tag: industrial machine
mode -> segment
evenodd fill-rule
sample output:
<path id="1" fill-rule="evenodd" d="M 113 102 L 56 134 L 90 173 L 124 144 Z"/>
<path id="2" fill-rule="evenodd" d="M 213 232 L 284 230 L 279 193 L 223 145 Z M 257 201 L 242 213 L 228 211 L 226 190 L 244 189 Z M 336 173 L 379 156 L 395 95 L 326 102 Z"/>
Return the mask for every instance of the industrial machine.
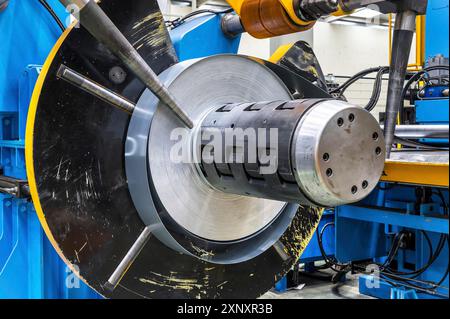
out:
<path id="1" fill-rule="evenodd" d="M 367 226 L 346 225 L 341 220 L 361 220 L 366 214 L 356 213 L 363 203 L 377 204 L 376 218 L 385 218 L 387 208 L 404 209 L 400 206 L 388 206 L 387 183 L 412 183 L 397 177 L 405 162 L 420 166 L 423 153 L 403 159 L 404 153 L 392 148 L 393 143 L 433 150 L 431 164 L 448 170 L 448 153 L 442 152 L 442 136 L 448 137 L 448 127 L 399 126 L 396 131 L 396 121 L 401 105 L 408 58 L 417 17 L 426 13 L 427 1 L 365 1 L 311 0 L 299 1 L 257 0 L 229 1 L 231 9 L 223 11 L 200 10 L 181 19 L 165 22 L 156 0 L 105 0 L 0 1 L 0 23 L 3 61 L 1 83 L 2 146 L 0 266 L 0 297 L 75 298 L 256 298 L 268 291 L 298 264 L 323 215 L 334 206 L 336 229 L 336 251 L 333 260 L 322 254 L 329 265 L 341 272 L 361 264 L 352 262 L 388 256 L 383 267 L 390 270 L 400 246 L 420 239 L 414 232 L 374 226 L 380 236 L 395 234 L 391 251 L 386 252 L 386 240 L 377 240 L 377 253 L 341 259 L 337 248 L 348 239 L 339 237 L 339 228 L 348 236 L 368 236 Z M 308 30 L 321 16 L 344 14 L 375 2 L 381 12 L 397 13 L 391 66 L 377 69 L 380 74 L 390 72 L 388 99 L 384 127 L 369 113 L 373 100 L 367 109 L 352 105 L 329 89 L 311 46 L 299 41 L 274 62 L 236 54 L 241 32 L 263 38 Z M 422 233 L 439 229 L 440 238 L 424 235 L 442 251 L 448 239 L 448 204 L 432 204 L 433 191 L 428 188 L 448 186 L 448 181 L 428 187 L 394 186 L 400 189 L 423 190 L 420 204 L 407 206 L 411 214 L 397 213 L 397 218 L 425 218 L 438 224 L 423 223 Z M 427 71 L 439 71 L 417 95 L 422 103 L 448 88 L 448 71 L 441 65 Z M 34 15 L 39 26 L 20 23 Z M 438 189 L 442 203 L 448 203 L 448 192 Z M 411 228 L 411 222 L 392 223 L 388 225 Z M 435 288 L 441 289 L 449 281 L 445 277 Z M 28 278 L 16 271 L 27 267 Z M 346 245 L 345 253 L 359 252 Z M 70 12 L 75 19 L 66 27 Z M 83 281 L 73 290 L 77 277 Z M 392 275 L 384 275 L 389 286 Z M 418 217 L 416 207 L 425 213 Z"/>

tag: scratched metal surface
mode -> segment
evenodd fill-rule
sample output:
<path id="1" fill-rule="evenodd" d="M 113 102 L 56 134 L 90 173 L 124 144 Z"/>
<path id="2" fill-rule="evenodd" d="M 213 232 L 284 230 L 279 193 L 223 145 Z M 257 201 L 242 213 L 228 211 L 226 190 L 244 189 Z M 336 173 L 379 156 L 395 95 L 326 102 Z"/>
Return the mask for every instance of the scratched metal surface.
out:
<path id="1" fill-rule="evenodd" d="M 301 207 L 292 224 L 281 240 L 290 259 L 284 261 L 273 247 L 253 260 L 235 265 L 216 265 L 180 254 L 164 246 L 155 237 L 150 240 L 113 294 L 108 294 L 102 287 L 143 229 L 143 225 L 129 195 L 124 166 L 124 146 L 129 116 L 63 81 L 57 80 L 55 74 L 61 62 L 135 102 L 145 87 L 129 73 L 124 83 L 116 85 L 107 78 L 110 68 L 122 64 L 81 28 L 72 31 L 58 52 L 52 63 L 41 92 L 37 110 L 34 131 L 33 161 L 39 198 L 46 221 L 55 240 L 54 245 L 61 250 L 66 260 L 79 269 L 80 276 L 99 293 L 112 298 L 252 298 L 260 296 L 268 290 L 290 269 L 309 241 L 320 218 L 320 209 Z M 150 0 L 103 0 L 100 5 L 146 59 L 157 74 L 177 61 L 155 0 Z"/>

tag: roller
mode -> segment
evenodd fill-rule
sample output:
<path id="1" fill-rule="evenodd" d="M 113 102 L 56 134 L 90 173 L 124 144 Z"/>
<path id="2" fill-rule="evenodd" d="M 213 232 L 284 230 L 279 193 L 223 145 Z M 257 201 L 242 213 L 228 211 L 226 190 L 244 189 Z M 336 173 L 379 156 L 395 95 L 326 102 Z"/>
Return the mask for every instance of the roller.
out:
<path id="1" fill-rule="evenodd" d="M 361 108 L 342 101 L 325 98 L 294 100 L 285 84 L 266 66 L 244 56 L 224 55 L 179 63 L 161 74 L 162 81 L 185 106 L 185 111 L 194 121 L 194 130 L 184 131 L 167 110 L 158 106 L 158 100 L 149 93 L 142 97 L 133 114 L 127 138 L 126 166 L 131 196 L 143 221 L 154 228 L 153 234 L 171 249 L 214 263 L 229 264 L 250 260 L 277 242 L 279 237 L 287 228 L 293 217 L 291 207 L 298 204 L 311 207 L 330 207 L 357 202 L 366 197 L 376 186 L 383 171 L 385 154 L 383 133 L 374 117 Z M 262 164 L 269 149 L 274 149 L 272 167 Z M 187 245 L 178 239 L 189 238 Z M 208 250 L 209 254 L 198 254 L 199 247 L 201 252 Z M 215 144 L 210 137 L 218 138 Z"/>

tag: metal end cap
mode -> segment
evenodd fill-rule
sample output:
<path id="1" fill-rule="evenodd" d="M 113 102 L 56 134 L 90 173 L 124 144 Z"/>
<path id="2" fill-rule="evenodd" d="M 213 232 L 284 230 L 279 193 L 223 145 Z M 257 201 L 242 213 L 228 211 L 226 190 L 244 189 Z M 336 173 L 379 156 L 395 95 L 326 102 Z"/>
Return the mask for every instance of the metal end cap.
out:
<path id="1" fill-rule="evenodd" d="M 332 100 L 327 100 L 316 105 L 305 115 L 298 125 L 293 142 L 292 153 L 292 161 L 297 182 L 304 193 L 313 201 L 323 206 L 330 207 L 357 202 L 365 198 L 376 186 L 383 172 L 386 153 L 383 133 L 378 122 L 369 112 L 361 108 L 342 101 Z"/>

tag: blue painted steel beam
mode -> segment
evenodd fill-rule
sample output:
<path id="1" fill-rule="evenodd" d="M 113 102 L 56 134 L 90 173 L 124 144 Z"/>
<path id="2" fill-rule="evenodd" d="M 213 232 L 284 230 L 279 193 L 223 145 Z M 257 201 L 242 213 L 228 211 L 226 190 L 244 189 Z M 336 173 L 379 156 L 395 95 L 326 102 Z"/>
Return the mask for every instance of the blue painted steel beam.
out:
<path id="1" fill-rule="evenodd" d="M 386 208 L 371 208 L 356 206 L 342 206 L 347 209 L 343 209 L 339 210 L 339 217 L 347 218 L 364 221 L 390 225 L 427 231 L 445 234 L 449 234 L 449 220 L 445 218 L 432 217 L 408 214 L 389 210 Z"/>

